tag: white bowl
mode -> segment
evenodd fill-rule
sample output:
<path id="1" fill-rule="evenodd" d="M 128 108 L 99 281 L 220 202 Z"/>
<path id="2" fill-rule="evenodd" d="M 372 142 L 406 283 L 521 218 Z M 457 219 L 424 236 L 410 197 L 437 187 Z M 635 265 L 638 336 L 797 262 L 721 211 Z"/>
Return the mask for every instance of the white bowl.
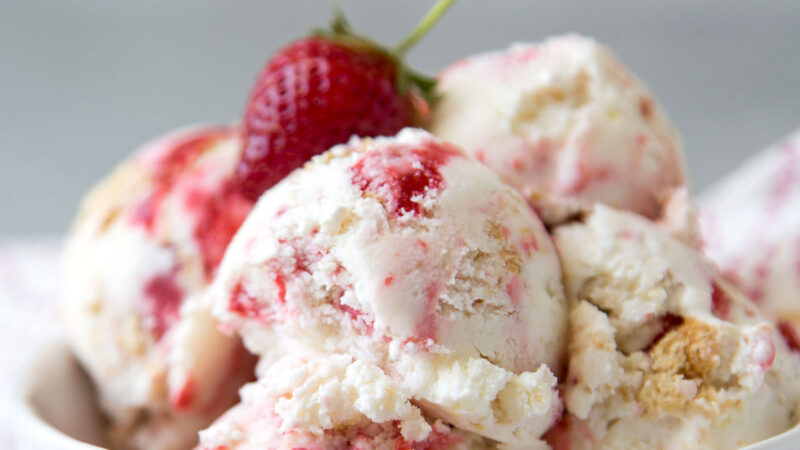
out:
<path id="1" fill-rule="evenodd" d="M 64 342 L 53 342 L 39 349 L 20 379 L 14 414 L 14 432 L 19 450 L 96 450 L 108 447 L 104 434 L 104 421 L 94 401 L 95 395 L 90 381 Z"/>
<path id="2" fill-rule="evenodd" d="M 23 375 L 18 394 L 15 432 L 19 450 L 99 450 L 107 446 L 103 431 L 104 423 L 95 403 L 91 383 L 64 343 L 58 342 L 42 348 Z M 800 425 L 783 433 L 745 448 L 745 450 L 800 450 Z"/>

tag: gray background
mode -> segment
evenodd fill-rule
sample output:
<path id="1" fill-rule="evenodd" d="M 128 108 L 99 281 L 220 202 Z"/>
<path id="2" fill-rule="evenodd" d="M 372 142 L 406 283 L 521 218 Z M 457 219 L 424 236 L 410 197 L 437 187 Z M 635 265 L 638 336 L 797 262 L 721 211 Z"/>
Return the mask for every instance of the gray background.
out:
<path id="1" fill-rule="evenodd" d="M 328 22 L 330 1 L 207 0 L 143 0 L 127 2 L 102 0 L 0 0 L 0 237 L 64 232 L 82 193 L 140 143 L 180 125 L 200 122 L 231 121 L 239 116 L 252 81 L 260 66 L 276 48 L 305 32 L 310 26 Z M 409 57 L 419 69 L 434 72 L 457 58 L 480 51 L 504 47 L 511 41 L 535 41 L 552 34 L 574 31 L 592 35 L 610 46 L 655 92 L 683 134 L 695 192 L 739 164 L 746 156 L 800 127 L 800 1 L 676 1 L 496 1 L 462 0 Z M 338 1 L 357 29 L 389 44 L 398 41 L 430 5 L 432 1 Z"/>

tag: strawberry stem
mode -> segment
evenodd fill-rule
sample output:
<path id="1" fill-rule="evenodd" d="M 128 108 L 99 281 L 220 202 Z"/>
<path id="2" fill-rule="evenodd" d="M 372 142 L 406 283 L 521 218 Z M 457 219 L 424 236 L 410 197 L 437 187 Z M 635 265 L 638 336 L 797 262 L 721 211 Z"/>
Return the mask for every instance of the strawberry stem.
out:
<path id="1" fill-rule="evenodd" d="M 352 35 L 352 30 L 349 23 L 346 18 L 341 8 L 337 4 L 333 8 L 333 19 L 331 23 L 331 29 L 335 35 Z"/>
<path id="2" fill-rule="evenodd" d="M 456 0 L 439 0 L 427 14 L 420 21 L 410 35 L 394 48 L 392 52 L 398 56 L 402 56 L 411 48 L 431 29 L 450 7 L 454 4 Z"/>
<path id="3" fill-rule="evenodd" d="M 311 31 L 313 35 L 335 39 L 352 45 L 372 49 L 382 53 L 397 63 L 397 73 L 395 82 L 398 93 L 404 94 L 411 88 L 415 88 L 430 105 L 437 100 L 435 89 L 435 80 L 410 69 L 403 60 L 404 53 L 416 44 L 437 22 L 450 7 L 454 4 L 457 0 L 439 0 L 433 7 L 421 20 L 408 37 L 393 49 L 388 49 L 369 38 L 357 33 L 353 30 L 339 7 L 334 5 L 333 12 L 333 20 L 328 28 L 316 28 Z"/>

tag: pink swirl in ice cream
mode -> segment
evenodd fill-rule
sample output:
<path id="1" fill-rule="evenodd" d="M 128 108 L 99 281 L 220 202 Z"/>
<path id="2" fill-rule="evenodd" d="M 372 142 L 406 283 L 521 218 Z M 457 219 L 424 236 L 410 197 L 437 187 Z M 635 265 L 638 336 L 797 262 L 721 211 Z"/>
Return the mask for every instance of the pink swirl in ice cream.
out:
<path id="1" fill-rule="evenodd" d="M 133 448 L 184 449 L 196 439 L 196 432 L 236 400 L 236 389 L 251 375 L 253 361 L 237 339 L 220 335 L 202 299 L 205 288 L 215 272 L 226 246 L 253 205 L 231 188 L 231 175 L 240 151 L 235 129 L 226 127 L 203 127 L 179 131 L 149 144 L 120 167 L 86 197 L 69 238 L 64 259 L 64 298 L 62 310 L 69 340 L 82 363 L 97 384 L 103 408 L 111 419 L 113 432 L 120 445 Z"/>

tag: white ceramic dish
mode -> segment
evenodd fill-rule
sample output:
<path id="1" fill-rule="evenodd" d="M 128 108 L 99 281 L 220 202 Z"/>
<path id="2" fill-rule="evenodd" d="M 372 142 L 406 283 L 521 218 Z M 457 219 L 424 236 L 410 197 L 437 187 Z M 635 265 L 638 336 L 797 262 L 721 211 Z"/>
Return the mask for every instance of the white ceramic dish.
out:
<path id="1" fill-rule="evenodd" d="M 95 405 L 93 389 L 90 382 L 64 343 L 58 341 L 40 349 L 22 378 L 17 396 L 15 432 L 19 450 L 99 450 L 107 447 L 103 434 L 103 420 Z M 789 431 L 745 448 L 745 450 L 800 450 L 800 425 Z"/>
<path id="2" fill-rule="evenodd" d="M 96 407 L 93 388 L 88 378 L 72 355 L 65 343 L 54 342 L 39 349 L 20 379 L 14 413 L 14 430 L 18 450 L 96 450 L 108 447 L 103 432 L 103 420 Z"/>

